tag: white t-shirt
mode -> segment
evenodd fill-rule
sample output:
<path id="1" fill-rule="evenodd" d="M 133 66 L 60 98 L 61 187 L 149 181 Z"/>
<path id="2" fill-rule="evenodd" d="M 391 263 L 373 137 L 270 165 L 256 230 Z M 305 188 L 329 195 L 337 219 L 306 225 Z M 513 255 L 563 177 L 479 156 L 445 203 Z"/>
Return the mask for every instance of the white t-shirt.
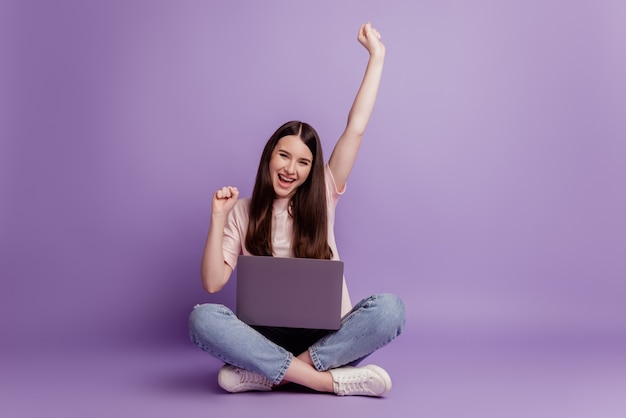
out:
<path id="1" fill-rule="evenodd" d="M 224 231 L 223 250 L 225 261 L 233 270 L 236 266 L 237 258 L 240 254 L 251 255 L 244 246 L 249 220 L 249 212 L 250 198 L 238 200 L 236 204 L 229 214 L 226 226 Z M 293 223 L 288 211 L 288 198 L 274 199 L 272 215 L 272 248 L 274 257 L 293 257 L 291 250 L 292 229 Z M 333 253 L 332 258 L 339 261 L 339 256 L 334 233 L 335 208 L 340 196 L 345 192 L 345 185 L 340 192 L 337 188 L 330 169 L 326 164 L 325 169 L 325 176 L 327 203 L 328 243 Z M 342 301 L 342 315 L 346 314 L 352 306 L 344 277 Z"/>

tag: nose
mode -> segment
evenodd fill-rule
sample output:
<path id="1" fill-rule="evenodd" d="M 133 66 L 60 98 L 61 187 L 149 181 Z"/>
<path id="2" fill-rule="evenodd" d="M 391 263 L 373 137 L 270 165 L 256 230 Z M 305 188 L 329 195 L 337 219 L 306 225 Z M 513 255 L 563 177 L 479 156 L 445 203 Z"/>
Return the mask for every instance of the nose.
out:
<path id="1" fill-rule="evenodd" d="M 289 174 L 291 174 L 295 173 L 296 162 L 292 160 L 286 165 L 286 167 L 285 168 Z"/>

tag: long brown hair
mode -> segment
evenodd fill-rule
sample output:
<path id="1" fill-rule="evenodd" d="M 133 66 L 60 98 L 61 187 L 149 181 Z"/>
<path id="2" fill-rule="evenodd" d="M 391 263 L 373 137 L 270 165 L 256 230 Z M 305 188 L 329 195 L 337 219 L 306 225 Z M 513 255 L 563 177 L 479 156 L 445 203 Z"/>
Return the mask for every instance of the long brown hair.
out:
<path id="1" fill-rule="evenodd" d="M 332 258 L 332 251 L 328 243 L 328 226 L 326 190 L 322 149 L 318 134 L 310 125 L 299 121 L 292 121 L 286 123 L 276 130 L 266 144 L 262 153 L 250 204 L 249 221 L 245 244 L 249 252 L 254 255 L 273 256 L 271 229 L 273 203 L 275 195 L 269 169 L 269 165 L 272 154 L 279 140 L 285 136 L 296 135 L 305 143 L 312 153 L 313 159 L 310 172 L 305 182 L 301 184 L 289 201 L 290 214 L 293 219 L 292 253 L 296 258 L 309 258 L 328 259 Z"/>

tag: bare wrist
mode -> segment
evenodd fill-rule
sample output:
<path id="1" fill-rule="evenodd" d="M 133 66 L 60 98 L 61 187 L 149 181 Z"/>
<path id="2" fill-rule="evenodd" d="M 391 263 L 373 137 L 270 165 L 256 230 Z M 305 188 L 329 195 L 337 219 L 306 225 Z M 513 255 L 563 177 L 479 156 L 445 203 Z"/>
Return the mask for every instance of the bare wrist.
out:
<path id="1" fill-rule="evenodd" d="M 212 212 L 211 216 L 211 220 L 212 224 L 217 224 L 222 226 L 226 224 L 227 217 L 228 213 L 218 212 Z"/>
<path id="2" fill-rule="evenodd" d="M 380 50 L 372 51 L 370 54 L 370 61 L 374 62 L 378 62 L 382 63 L 384 61 L 385 55 L 385 50 L 384 49 Z"/>

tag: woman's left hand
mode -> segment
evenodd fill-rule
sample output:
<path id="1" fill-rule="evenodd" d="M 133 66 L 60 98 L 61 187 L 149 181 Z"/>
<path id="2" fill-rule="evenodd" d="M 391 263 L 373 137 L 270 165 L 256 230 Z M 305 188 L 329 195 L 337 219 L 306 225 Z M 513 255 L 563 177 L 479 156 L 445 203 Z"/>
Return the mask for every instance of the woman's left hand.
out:
<path id="1" fill-rule="evenodd" d="M 377 55 L 384 55 L 385 51 L 385 46 L 381 41 L 381 37 L 380 33 L 376 29 L 372 27 L 371 23 L 368 23 L 361 26 L 359 30 L 358 36 L 358 40 L 368 51 L 372 56 Z"/>

